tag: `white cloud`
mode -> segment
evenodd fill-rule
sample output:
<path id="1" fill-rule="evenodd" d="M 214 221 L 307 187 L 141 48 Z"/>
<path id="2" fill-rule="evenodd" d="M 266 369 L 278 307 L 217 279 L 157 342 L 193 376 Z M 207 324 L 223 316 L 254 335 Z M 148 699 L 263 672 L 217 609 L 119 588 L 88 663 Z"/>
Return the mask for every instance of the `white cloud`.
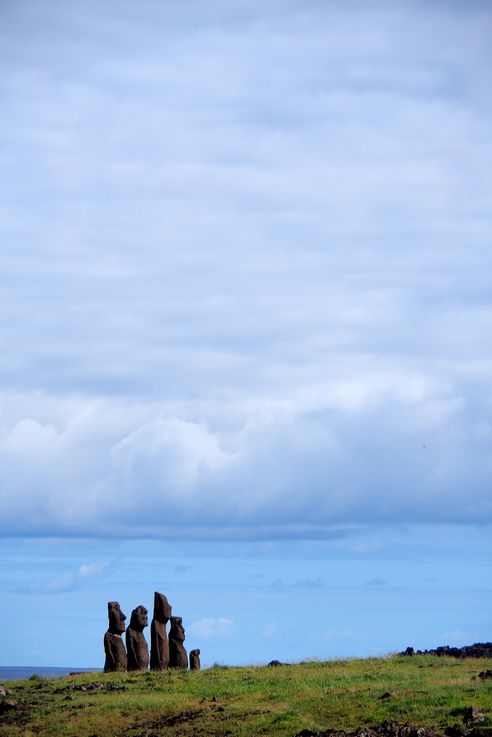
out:
<path id="1" fill-rule="evenodd" d="M 491 437 L 492 306 L 486 276 L 491 271 L 490 230 L 490 12 L 477 4 L 441 9 L 410 1 L 347 8 L 328 3 L 234 3 L 141 6 L 133 2 L 79 7 L 27 1 L 2 10 L 2 120 L 1 251 L 0 482 L 2 534 L 230 537 L 339 536 L 366 524 L 492 521 L 490 443 Z"/>
<path id="2" fill-rule="evenodd" d="M 233 620 L 226 618 L 203 618 L 191 624 L 188 630 L 188 635 L 194 637 L 207 639 L 229 637 L 234 633 L 234 624 Z"/>
<path id="3" fill-rule="evenodd" d="M 448 644 L 452 646 L 463 646 L 464 643 L 471 643 L 474 639 L 473 635 L 462 630 L 458 629 L 454 629 L 442 633 L 441 638 L 443 644 Z"/>
<path id="4" fill-rule="evenodd" d="M 32 586 L 29 590 L 41 593 L 58 594 L 76 590 L 84 586 L 90 579 L 97 578 L 103 575 L 109 566 L 109 562 L 96 562 L 87 564 L 81 564 L 77 570 L 64 573 L 50 580 Z"/>
<path id="5" fill-rule="evenodd" d="M 271 401 L 225 406 L 211 404 L 182 407 L 182 414 L 156 414 L 154 404 L 126 405 L 116 400 L 85 404 L 46 396 L 43 403 L 38 395 L 33 404 L 39 419 L 16 417 L 15 403 L 7 396 L 4 415 L 9 422 L 0 433 L 0 480 L 3 505 L 2 534 L 204 537 L 341 537 L 365 525 L 413 523 L 491 523 L 489 484 L 492 472 L 489 456 L 492 421 L 490 409 L 439 394 L 433 386 L 418 394 L 391 387 L 347 407 L 320 386 L 315 404 L 311 393 L 277 403 Z M 373 551 L 373 541 L 367 551 L 362 540 L 357 550 L 362 553 Z M 22 414 L 27 400 L 23 396 L 16 411 Z"/>

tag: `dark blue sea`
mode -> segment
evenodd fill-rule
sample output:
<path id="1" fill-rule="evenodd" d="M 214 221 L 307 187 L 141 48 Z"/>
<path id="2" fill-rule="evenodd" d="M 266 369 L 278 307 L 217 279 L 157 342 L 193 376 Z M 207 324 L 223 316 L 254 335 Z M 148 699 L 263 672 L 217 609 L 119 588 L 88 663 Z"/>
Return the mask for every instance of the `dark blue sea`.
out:
<path id="1" fill-rule="evenodd" d="M 38 675 L 45 678 L 62 677 L 74 672 L 100 672 L 101 669 L 93 668 L 79 668 L 75 667 L 69 668 L 45 667 L 27 666 L 0 666 L 0 683 L 5 681 L 12 680 L 28 679 L 33 675 Z"/>

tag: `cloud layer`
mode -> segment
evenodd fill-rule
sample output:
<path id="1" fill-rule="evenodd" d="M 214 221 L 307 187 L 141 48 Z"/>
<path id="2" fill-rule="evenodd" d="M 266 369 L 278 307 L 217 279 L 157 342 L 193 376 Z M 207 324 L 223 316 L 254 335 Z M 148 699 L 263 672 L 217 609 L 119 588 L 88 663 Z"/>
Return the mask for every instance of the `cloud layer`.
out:
<path id="1" fill-rule="evenodd" d="M 153 2 L 85 3 L 80 6 L 25 0 L 0 11 L 2 130 L 0 201 L 1 264 L 0 465 L 2 535 L 78 535 L 219 537 L 340 536 L 361 525 L 415 523 L 490 523 L 491 437 L 492 306 L 487 276 L 491 272 L 490 11 L 483 3 L 371 3 L 262 3 L 190 2 L 183 8 Z"/>
<path id="2" fill-rule="evenodd" d="M 429 389 L 406 393 L 362 391 L 344 385 L 339 395 L 318 396 L 315 402 L 288 401 L 255 405 L 241 411 L 236 407 L 201 407 L 196 419 L 169 414 L 154 415 L 156 407 L 131 406 L 81 400 L 64 404 L 52 397 L 34 398 L 38 416 L 15 418 L 10 397 L 11 424 L 3 429 L 0 438 L 0 477 L 3 501 L 2 534 L 154 536 L 208 538 L 339 536 L 366 524 L 434 523 L 488 523 L 492 520 L 490 443 L 492 431 L 490 407 L 469 406 L 463 398 L 443 395 Z"/>

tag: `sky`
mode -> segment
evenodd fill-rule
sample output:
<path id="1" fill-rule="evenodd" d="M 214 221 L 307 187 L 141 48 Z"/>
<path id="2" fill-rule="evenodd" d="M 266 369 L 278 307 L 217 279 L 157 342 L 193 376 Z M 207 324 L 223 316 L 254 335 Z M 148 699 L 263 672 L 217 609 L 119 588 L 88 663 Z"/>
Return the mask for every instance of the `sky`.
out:
<path id="1" fill-rule="evenodd" d="M 2 665 L 101 667 L 107 600 L 119 600 L 127 616 L 140 603 L 151 609 L 154 590 L 165 592 L 186 626 L 188 648 L 200 647 L 205 665 L 385 654 L 408 646 L 427 647 L 492 639 L 491 545 L 492 499 L 492 274 L 491 9 L 487 2 L 321 0 L 93 1 L 0 2 L 0 600 L 10 619 L 11 635 L 2 648 Z"/>

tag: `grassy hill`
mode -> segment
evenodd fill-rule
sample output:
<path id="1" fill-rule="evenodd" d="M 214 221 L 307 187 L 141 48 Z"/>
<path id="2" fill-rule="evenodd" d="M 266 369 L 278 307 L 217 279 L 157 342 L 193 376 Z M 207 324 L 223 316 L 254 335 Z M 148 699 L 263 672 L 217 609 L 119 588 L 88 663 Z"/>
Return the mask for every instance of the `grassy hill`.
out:
<path id="1" fill-rule="evenodd" d="M 474 705 L 492 718 L 492 679 L 482 680 L 477 675 L 491 666 L 490 660 L 440 658 L 434 656 L 398 657 L 387 658 L 308 663 L 274 667 L 215 667 L 199 673 L 173 671 L 119 675 L 86 674 L 51 680 L 35 678 L 4 684 L 9 691 L 3 701 L 10 701 L 0 717 L 0 736 L 9 735 L 28 737 L 39 735 L 90 737 L 158 737 L 224 735 L 272 735 L 293 737 L 305 728 L 316 732 L 329 729 L 350 730 L 378 725 L 388 719 L 443 730 L 449 725 L 462 724 L 466 708 Z M 480 726 L 486 735 L 492 719 L 487 716 Z"/>

